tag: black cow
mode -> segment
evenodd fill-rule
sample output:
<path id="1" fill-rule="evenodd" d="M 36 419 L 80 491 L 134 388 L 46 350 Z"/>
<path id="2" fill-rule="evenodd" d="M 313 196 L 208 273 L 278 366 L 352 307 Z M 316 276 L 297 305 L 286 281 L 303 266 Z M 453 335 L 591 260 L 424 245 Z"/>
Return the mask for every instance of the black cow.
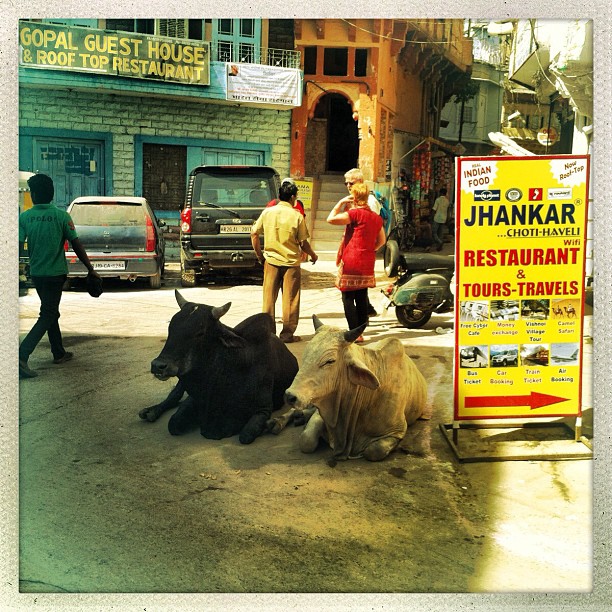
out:
<path id="1" fill-rule="evenodd" d="M 161 381 L 177 375 L 179 382 L 163 402 L 140 411 L 140 418 L 153 422 L 168 409 L 179 406 L 167 425 L 171 434 L 179 435 L 199 425 L 202 436 L 212 439 L 219 439 L 239 434 L 240 443 L 248 444 L 264 432 L 272 411 L 282 408 L 284 401 L 284 392 L 291 384 L 298 370 L 297 360 L 282 341 L 274 335 L 274 322 L 268 314 L 261 313 L 249 317 L 233 328 L 220 323 L 220 318 L 229 310 L 231 303 L 216 307 L 187 301 L 179 292 L 174 291 L 180 310 L 170 321 L 167 341 L 160 355 L 151 362 L 151 372 Z M 185 392 L 189 395 L 184 401 L 180 401 Z"/>

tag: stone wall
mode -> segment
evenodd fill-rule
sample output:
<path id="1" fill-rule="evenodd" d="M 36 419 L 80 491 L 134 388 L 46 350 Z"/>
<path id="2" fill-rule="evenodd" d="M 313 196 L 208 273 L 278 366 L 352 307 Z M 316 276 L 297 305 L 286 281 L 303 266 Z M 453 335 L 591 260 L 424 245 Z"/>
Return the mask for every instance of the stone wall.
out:
<path id="1" fill-rule="evenodd" d="M 22 88 L 20 92 L 19 111 L 20 128 L 38 128 L 60 130 L 66 138 L 74 131 L 112 133 L 113 193 L 120 195 L 135 194 L 135 158 L 134 137 L 138 135 L 268 144 L 272 146 L 272 165 L 282 175 L 288 175 L 290 163 L 290 131 L 291 111 L 197 102 L 183 99 L 173 99 L 103 93 L 78 92 L 63 90 Z"/>

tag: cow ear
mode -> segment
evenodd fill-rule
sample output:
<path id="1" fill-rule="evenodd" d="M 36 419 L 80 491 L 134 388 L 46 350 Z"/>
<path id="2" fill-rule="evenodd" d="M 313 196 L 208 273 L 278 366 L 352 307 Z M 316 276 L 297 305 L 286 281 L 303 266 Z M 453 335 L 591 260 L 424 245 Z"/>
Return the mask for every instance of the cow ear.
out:
<path id="1" fill-rule="evenodd" d="M 348 375 L 349 381 L 353 384 L 362 386 L 374 390 L 380 388 L 380 381 L 372 371 L 359 359 L 352 356 L 347 356 Z"/>
<path id="2" fill-rule="evenodd" d="M 188 303 L 188 300 L 187 300 L 180 294 L 178 290 L 175 290 L 175 297 L 178 304 L 181 309 L 185 306 L 184 305 Z"/>
<path id="3" fill-rule="evenodd" d="M 320 319 L 315 315 L 317 314 L 313 314 L 312 316 L 315 332 L 322 326 L 324 325 Z"/>
<path id="4" fill-rule="evenodd" d="M 236 334 L 230 330 L 224 330 L 224 332 L 219 338 L 220 342 L 226 347 L 232 349 L 245 348 L 247 345 L 247 341 L 242 337 Z"/>
<path id="5" fill-rule="evenodd" d="M 347 342 L 351 343 L 355 341 L 363 332 L 367 326 L 367 323 L 362 325 L 357 328 L 344 332 L 344 338 Z"/>
<path id="6" fill-rule="evenodd" d="M 212 310 L 212 315 L 214 319 L 218 320 L 224 315 L 225 315 L 231 306 L 231 302 L 229 302 L 224 305 L 220 307 L 213 307 Z"/>

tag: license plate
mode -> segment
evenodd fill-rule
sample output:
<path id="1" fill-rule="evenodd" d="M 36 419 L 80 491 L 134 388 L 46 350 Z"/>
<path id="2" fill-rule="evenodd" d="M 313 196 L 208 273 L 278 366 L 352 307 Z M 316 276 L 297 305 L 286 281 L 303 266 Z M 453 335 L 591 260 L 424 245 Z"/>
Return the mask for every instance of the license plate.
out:
<path id="1" fill-rule="evenodd" d="M 101 261 L 91 261 L 94 270 L 107 271 L 121 271 L 125 270 L 126 266 L 125 261 L 109 261 L 105 262 Z"/>
<path id="2" fill-rule="evenodd" d="M 220 233 L 235 234 L 250 234 L 251 229 L 251 225 L 220 225 Z"/>

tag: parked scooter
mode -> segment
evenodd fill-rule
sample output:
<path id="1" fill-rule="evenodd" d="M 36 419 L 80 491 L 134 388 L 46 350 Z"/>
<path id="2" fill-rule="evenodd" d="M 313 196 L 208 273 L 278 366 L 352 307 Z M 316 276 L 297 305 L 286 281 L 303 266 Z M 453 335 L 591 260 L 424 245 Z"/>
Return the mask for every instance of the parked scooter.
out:
<path id="1" fill-rule="evenodd" d="M 451 310 L 454 303 L 453 289 L 454 275 L 454 256 L 443 256 L 438 254 L 401 252 L 398 243 L 394 240 L 388 240 L 384 257 L 384 266 L 386 274 L 391 278 L 397 277 L 394 283 L 382 290 L 385 310 L 392 306 L 395 307 L 397 319 L 404 327 L 412 329 L 421 327 L 427 323 L 434 312 L 441 313 Z"/>

